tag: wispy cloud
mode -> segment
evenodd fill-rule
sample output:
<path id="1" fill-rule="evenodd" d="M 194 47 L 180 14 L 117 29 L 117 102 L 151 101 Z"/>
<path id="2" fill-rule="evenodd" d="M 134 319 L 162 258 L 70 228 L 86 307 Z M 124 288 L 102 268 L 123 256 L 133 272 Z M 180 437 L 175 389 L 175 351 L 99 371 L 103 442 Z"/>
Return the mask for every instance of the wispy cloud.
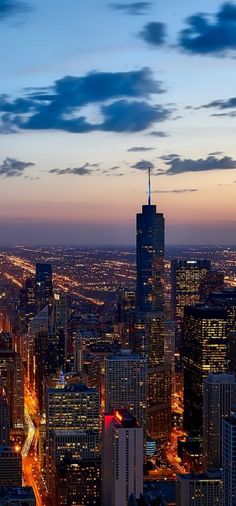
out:
<path id="1" fill-rule="evenodd" d="M 14 16 L 21 13 L 25 13 L 29 11 L 30 7 L 28 3 L 18 0 L 0 0 L 0 22 L 6 19 L 7 18 Z"/>
<path id="2" fill-rule="evenodd" d="M 160 158 L 164 161 L 168 168 L 164 171 L 162 170 L 157 173 L 160 175 L 174 175 L 191 172 L 202 172 L 218 170 L 223 170 L 236 169 L 236 160 L 229 156 L 224 156 L 218 159 L 216 156 L 210 155 L 206 158 L 201 158 L 196 160 L 192 159 L 185 159 L 176 154 L 169 154 L 171 155 L 166 155 Z"/>
<path id="3" fill-rule="evenodd" d="M 110 6 L 113 10 L 118 11 L 124 12 L 126 14 L 135 16 L 138 15 L 143 15 L 147 13 L 152 4 L 152 2 L 146 1 L 139 1 L 137 2 L 131 2 L 121 3 L 119 2 L 111 3 Z"/>
<path id="4" fill-rule="evenodd" d="M 0 177 L 12 178 L 13 177 L 18 177 L 22 176 L 25 170 L 30 167 L 34 166 L 34 163 L 30 162 L 23 162 L 14 158 L 9 157 L 4 160 L 0 166 Z"/>
<path id="5" fill-rule="evenodd" d="M 150 168 L 154 168 L 154 164 L 150 161 L 145 160 L 141 160 L 132 165 L 131 168 L 138 170 L 147 170 L 150 166 Z"/>
<path id="6" fill-rule="evenodd" d="M 135 146 L 130 148 L 126 151 L 129 152 L 145 152 L 150 151 L 156 148 L 150 147 L 139 146 Z"/>

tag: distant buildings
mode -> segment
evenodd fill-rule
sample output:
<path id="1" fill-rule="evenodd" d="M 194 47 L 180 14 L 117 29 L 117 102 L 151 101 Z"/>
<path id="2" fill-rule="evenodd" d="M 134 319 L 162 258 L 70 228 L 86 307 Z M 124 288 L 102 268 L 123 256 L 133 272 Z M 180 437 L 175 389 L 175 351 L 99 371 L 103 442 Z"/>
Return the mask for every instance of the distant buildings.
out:
<path id="1" fill-rule="evenodd" d="M 20 451 L 20 448 L 11 446 L 0 446 L 0 486 L 22 486 L 22 459 Z"/>
<path id="2" fill-rule="evenodd" d="M 0 506 L 36 506 L 36 501 L 34 493 L 32 487 L 8 486 L 0 486 Z"/>

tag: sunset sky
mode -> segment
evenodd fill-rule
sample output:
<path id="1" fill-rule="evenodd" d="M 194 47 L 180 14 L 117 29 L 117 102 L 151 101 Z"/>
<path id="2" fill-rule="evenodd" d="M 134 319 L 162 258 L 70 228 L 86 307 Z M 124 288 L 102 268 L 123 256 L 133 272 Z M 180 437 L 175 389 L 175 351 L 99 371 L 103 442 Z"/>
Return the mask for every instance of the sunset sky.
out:
<path id="1" fill-rule="evenodd" d="M 0 83 L 0 244 L 135 244 L 135 215 L 146 201 L 147 165 L 152 167 L 152 199 L 166 218 L 167 244 L 236 244 L 236 147 L 235 134 L 236 112 L 236 3 L 213 0 L 168 0 L 139 1 L 109 0 L 0 0 L 0 40 L 1 44 Z"/>

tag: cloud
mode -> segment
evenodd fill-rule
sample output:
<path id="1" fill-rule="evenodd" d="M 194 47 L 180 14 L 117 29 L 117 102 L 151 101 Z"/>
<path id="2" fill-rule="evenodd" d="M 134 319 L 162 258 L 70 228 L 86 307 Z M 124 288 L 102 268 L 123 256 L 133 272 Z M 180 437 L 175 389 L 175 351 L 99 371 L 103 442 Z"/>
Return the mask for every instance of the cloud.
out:
<path id="1" fill-rule="evenodd" d="M 0 95 L 0 103 L 1 123 L 0 128 L 3 133 L 18 129 L 35 130 L 62 130 L 75 133 L 83 133 L 95 131 L 128 132 L 134 132 L 143 130 L 151 126 L 156 122 L 161 122 L 168 118 L 172 111 L 170 106 L 154 105 L 148 102 L 155 95 L 164 91 L 160 82 L 155 79 L 150 69 L 144 68 L 138 71 L 122 72 L 92 72 L 81 77 L 67 76 L 54 82 L 51 87 L 24 90 L 23 95 L 12 100 L 6 95 Z M 96 122 L 90 122 L 86 114 L 86 106 L 96 106 L 99 110 L 99 117 Z"/>
<path id="2" fill-rule="evenodd" d="M 225 111 L 223 112 L 215 113 L 211 114 L 211 116 L 216 117 L 225 117 L 223 116 L 235 118 L 234 117 L 236 116 L 236 111 L 229 110 L 231 109 L 235 109 L 236 107 L 236 97 L 232 97 L 228 99 L 223 99 L 215 100 L 194 109 L 217 109 L 220 111 Z"/>
<path id="3" fill-rule="evenodd" d="M 136 146 L 134 147 L 132 147 L 127 150 L 127 152 L 143 152 L 150 151 L 154 149 L 153 147 L 149 147 L 139 146 L 141 147 Z"/>
<path id="4" fill-rule="evenodd" d="M 26 3 L 19 0 L 0 0 L 0 22 L 6 19 L 7 18 L 14 16 L 20 13 L 24 13 L 30 10 L 30 6 Z"/>
<path id="5" fill-rule="evenodd" d="M 149 44 L 150 45 L 156 47 L 160 46 L 164 44 L 166 39 L 166 29 L 165 24 L 164 24 L 160 22 L 149 22 L 151 23 L 147 23 L 139 34 L 139 37 Z"/>
<path id="6" fill-rule="evenodd" d="M 137 162 L 133 165 L 130 167 L 135 169 L 138 170 L 147 170 L 150 166 L 150 168 L 154 168 L 154 164 L 152 162 L 144 160 L 140 160 L 142 161 Z"/>
<path id="7" fill-rule="evenodd" d="M 50 170 L 49 173 L 59 175 L 59 176 L 64 175 L 74 175 L 78 176 L 91 175 L 93 172 L 94 168 L 100 167 L 98 163 L 94 164 L 86 163 L 80 167 L 76 167 L 72 168 L 70 167 L 62 169 L 55 168 Z"/>
<path id="8" fill-rule="evenodd" d="M 34 166 L 34 163 L 30 162 L 23 162 L 13 158 L 7 157 L 0 166 L 0 177 L 4 177 L 8 178 L 15 177 L 20 177 L 28 167 L 30 167 Z"/>
<path id="9" fill-rule="evenodd" d="M 153 131 L 151 132 L 147 135 L 156 136 L 154 137 L 164 138 L 169 136 L 168 134 L 162 131 Z"/>
<path id="10" fill-rule="evenodd" d="M 221 55 L 236 49 L 236 5 L 230 2 L 227 2 L 222 5 L 213 18 L 210 14 L 198 13 L 186 19 L 187 27 L 180 32 L 179 39 L 179 46 L 183 49 L 192 54 L 196 54 L 205 55 L 209 54 L 216 55 Z"/>
<path id="11" fill-rule="evenodd" d="M 175 175 L 183 173 L 192 172 L 201 172 L 219 170 L 223 170 L 236 169 L 236 160 L 228 156 L 225 156 L 221 158 L 217 158 L 214 156 L 208 155 L 208 157 L 204 159 L 199 159 L 195 160 L 191 159 L 183 159 L 178 155 L 175 154 L 171 155 L 167 155 L 160 158 L 164 160 L 168 168 L 165 172 L 161 171 L 158 172 L 159 175 Z"/>
<path id="12" fill-rule="evenodd" d="M 181 189 L 165 190 L 158 190 L 151 193 L 164 193 L 164 194 L 168 193 L 181 194 L 186 193 L 190 193 L 199 191 L 198 189 L 192 188 L 188 189 L 189 188 L 185 189 Z"/>
<path id="13" fill-rule="evenodd" d="M 110 6 L 113 10 L 117 11 L 121 11 L 129 15 L 141 15 L 145 14 L 152 4 L 152 2 L 144 1 L 138 1 L 138 2 L 118 3 L 120 2 L 110 4 Z"/>

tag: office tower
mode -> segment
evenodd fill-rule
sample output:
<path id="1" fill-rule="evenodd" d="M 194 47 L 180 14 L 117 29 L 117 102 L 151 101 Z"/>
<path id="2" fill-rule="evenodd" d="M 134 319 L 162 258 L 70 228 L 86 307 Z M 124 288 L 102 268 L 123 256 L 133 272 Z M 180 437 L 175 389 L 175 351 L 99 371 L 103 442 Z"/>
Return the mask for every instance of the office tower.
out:
<path id="1" fill-rule="evenodd" d="M 205 469 L 214 469 L 222 467 L 222 429 L 223 417 L 230 416 L 231 412 L 236 406 L 236 385 L 235 374 L 229 373 L 216 374 L 210 373 L 208 378 L 204 379 L 203 388 L 203 445 L 204 465 Z"/>
<path id="2" fill-rule="evenodd" d="M 168 321 L 164 321 L 164 359 L 166 364 L 170 364 L 171 368 L 171 372 L 172 392 L 172 396 L 175 392 L 175 373 L 176 347 L 175 343 L 176 337 L 175 333 L 176 331 L 176 325 L 174 321 L 172 321 L 166 320 Z"/>
<path id="3" fill-rule="evenodd" d="M 5 308 L 1 308 L 0 311 L 0 333 L 2 332 L 6 332 L 11 333 L 12 329 L 12 327 L 11 322 L 6 309 Z"/>
<path id="4" fill-rule="evenodd" d="M 75 338 L 74 349 L 74 371 L 77 372 L 82 373 L 83 369 L 83 339 L 80 333 L 78 333 Z"/>
<path id="5" fill-rule="evenodd" d="M 54 476 L 52 464 L 53 455 L 49 450 L 52 446 L 53 431 L 62 430 L 68 430 L 68 437 L 71 430 L 84 431 L 91 430 L 98 435 L 99 429 L 99 416 L 100 400 L 99 392 L 94 389 L 88 389 L 85 385 L 77 383 L 72 384 L 61 384 L 59 388 L 48 388 L 46 392 L 46 445 L 47 451 L 46 466 L 47 486 L 50 493 L 53 493 L 54 487 L 53 482 Z"/>
<path id="6" fill-rule="evenodd" d="M 68 505 L 63 501 L 61 497 L 58 501 L 56 497 L 58 488 L 65 488 L 66 495 L 71 494 L 73 490 L 74 500 L 79 501 L 78 497 L 78 484 L 82 479 L 80 475 L 82 471 L 82 467 L 86 461 L 88 464 L 89 476 L 96 479 L 96 473 L 93 477 L 94 465 L 96 470 L 98 463 L 100 472 L 100 459 L 99 436 L 98 432 L 77 430 L 65 430 L 56 430 L 51 432 L 51 437 L 49 441 L 48 458 L 48 467 L 51 473 L 50 480 L 50 487 L 49 491 L 51 496 L 55 501 L 51 501 L 58 506 L 62 504 Z M 68 479 L 62 482 L 63 478 L 59 470 L 64 472 Z M 72 482 L 68 476 L 70 475 L 69 470 L 73 476 Z M 73 481 L 75 481 L 76 491 L 73 488 Z M 59 495 L 64 495 L 61 491 Z M 84 504 L 80 502 L 78 504 Z"/>
<path id="7" fill-rule="evenodd" d="M 66 506 L 74 504 L 82 506 L 101 506 L 101 463 L 100 459 L 92 460 L 78 460 L 68 457 L 56 467 L 55 505 L 59 506 Z"/>
<path id="8" fill-rule="evenodd" d="M 176 506 L 223 506 L 223 496 L 222 475 L 220 471 L 209 471 L 203 474 L 185 474 L 177 475 L 176 494 Z M 228 503 L 227 506 L 231 506 Z"/>
<path id="9" fill-rule="evenodd" d="M 227 326 L 227 330 L 229 341 L 229 370 L 236 372 L 236 289 L 226 289 L 220 293 L 214 293 L 210 294 L 209 299 L 209 303 L 210 305 L 224 309 L 227 313 L 228 319 Z"/>
<path id="10" fill-rule="evenodd" d="M 24 386 L 23 369 L 21 359 L 19 354 L 12 350 L 0 350 L 0 373 L 2 384 L 6 392 L 9 403 L 10 408 L 10 412 L 11 428 L 17 430 L 22 430 L 24 427 Z"/>
<path id="11" fill-rule="evenodd" d="M 56 291 L 54 292 L 53 301 L 53 316 L 52 320 L 53 328 L 53 332 L 54 332 L 58 329 L 64 329 L 64 331 L 67 331 L 67 294 L 62 292 Z"/>
<path id="12" fill-rule="evenodd" d="M 236 439 L 236 414 L 232 412 L 231 416 L 223 419 L 222 432 L 222 460 L 223 482 L 223 494 L 224 498 L 223 502 L 223 506 L 235 506 L 236 502 L 236 447 L 235 443 Z"/>
<path id="13" fill-rule="evenodd" d="M 19 292 L 19 313 L 20 321 L 23 325 L 27 326 L 27 325 L 35 316 L 37 311 L 36 300 L 36 280 L 33 278 L 27 278 L 24 282 L 23 288 Z"/>
<path id="14" fill-rule="evenodd" d="M 207 377 L 210 372 L 215 373 L 226 372 L 228 369 L 228 350 L 227 327 L 227 312 L 221 309 L 198 305 L 191 307 L 186 307 L 184 315 L 184 355 L 183 359 L 184 363 L 184 429 L 192 436 L 202 436 L 203 401 L 203 380 Z"/>
<path id="15" fill-rule="evenodd" d="M 220 293 L 223 291 L 224 287 L 224 275 L 222 272 L 214 271 L 209 271 L 201 281 L 199 287 L 200 302 L 208 302 L 209 296 L 212 293 Z"/>
<path id="16" fill-rule="evenodd" d="M 52 306 L 53 296 L 52 270 L 51 264 L 37 263 L 36 266 L 36 296 L 37 312 L 41 311 L 45 306 Z"/>
<path id="17" fill-rule="evenodd" d="M 11 334 L 7 332 L 4 332 L 0 333 L 0 350 L 10 350 L 14 349 L 13 342 L 13 338 L 12 334 Z"/>
<path id="18" fill-rule="evenodd" d="M 36 506 L 36 501 L 34 493 L 33 488 L 29 487 L 24 487 L 16 486 L 18 487 L 8 486 L 2 486 L 0 489 L 0 506 Z"/>
<path id="19" fill-rule="evenodd" d="M 172 319 L 174 320 L 183 318 L 185 306 L 192 306 L 200 301 L 200 285 L 202 281 L 211 269 L 211 262 L 207 260 L 174 260 L 171 264 L 171 295 Z"/>
<path id="20" fill-rule="evenodd" d="M 141 356 L 133 354 L 129 349 L 122 349 L 119 353 L 106 356 L 105 361 L 105 411 L 110 412 L 115 409 L 124 408 L 128 409 L 130 413 L 134 416 L 144 429 L 144 433 L 146 430 L 147 390 L 147 359 Z"/>
<path id="21" fill-rule="evenodd" d="M 104 419 L 102 443 L 102 506 L 126 506 L 132 493 L 137 499 L 143 491 L 143 429 L 137 424 L 136 420 L 128 411 L 119 409 L 110 414 L 105 414 Z"/>
<path id="22" fill-rule="evenodd" d="M 34 342 L 34 364 L 35 386 L 35 391 L 38 403 L 38 409 L 41 416 L 45 413 L 45 397 L 46 379 L 49 374 L 50 370 L 49 363 L 49 338 L 47 330 L 42 330 L 35 335 Z"/>
<path id="23" fill-rule="evenodd" d="M 152 368 L 164 363 L 164 322 L 163 313 L 154 313 L 136 312 L 135 317 L 133 328 L 133 340 L 132 348 L 134 352 L 147 357 L 148 368 L 150 367 Z"/>
<path id="24" fill-rule="evenodd" d="M 126 322 L 130 323 L 132 319 L 132 315 L 136 308 L 136 294 L 134 290 L 127 289 L 123 289 L 119 294 L 118 302 L 117 307 L 117 320 L 122 323 Z"/>
<path id="25" fill-rule="evenodd" d="M 37 336 L 41 333 L 48 336 L 49 328 L 49 315 L 48 306 L 45 306 L 30 322 L 28 328 L 28 332 L 26 338 L 26 347 L 25 354 L 26 366 L 27 376 L 26 374 L 27 381 L 27 385 L 30 390 L 35 390 L 36 386 L 35 367 L 35 362 L 36 342 Z"/>
<path id="26" fill-rule="evenodd" d="M 9 402 L 7 398 L 6 392 L 2 386 L 0 386 L 0 445 L 8 445 L 9 443 L 10 431 L 10 411 Z"/>
<path id="27" fill-rule="evenodd" d="M 149 183 L 148 204 L 142 206 L 142 213 L 137 214 L 137 242 L 136 246 L 137 262 L 137 310 L 148 312 L 162 311 L 164 305 L 163 301 L 164 297 L 163 292 L 162 279 L 164 268 L 163 262 L 164 258 L 165 230 L 165 221 L 162 213 L 157 213 L 156 206 L 151 204 L 150 175 L 149 169 Z"/>
<path id="28" fill-rule="evenodd" d="M 63 388 L 48 388 L 46 394 L 46 417 L 47 431 L 64 429 L 93 430 L 99 430 L 99 408 L 100 404 L 99 399 L 99 392 L 82 384 L 76 383 L 68 385 L 61 385 Z"/>
<path id="29" fill-rule="evenodd" d="M 11 446 L 0 446 L 0 486 L 10 485 L 13 486 L 22 486 L 22 459 L 20 451 Z"/>
<path id="30" fill-rule="evenodd" d="M 147 430 L 150 436 L 161 443 L 163 443 L 167 441 L 170 435 L 171 429 L 171 402 L 172 386 L 171 365 L 164 363 L 163 364 L 154 368 L 148 368 L 148 399 L 147 422 Z"/>

